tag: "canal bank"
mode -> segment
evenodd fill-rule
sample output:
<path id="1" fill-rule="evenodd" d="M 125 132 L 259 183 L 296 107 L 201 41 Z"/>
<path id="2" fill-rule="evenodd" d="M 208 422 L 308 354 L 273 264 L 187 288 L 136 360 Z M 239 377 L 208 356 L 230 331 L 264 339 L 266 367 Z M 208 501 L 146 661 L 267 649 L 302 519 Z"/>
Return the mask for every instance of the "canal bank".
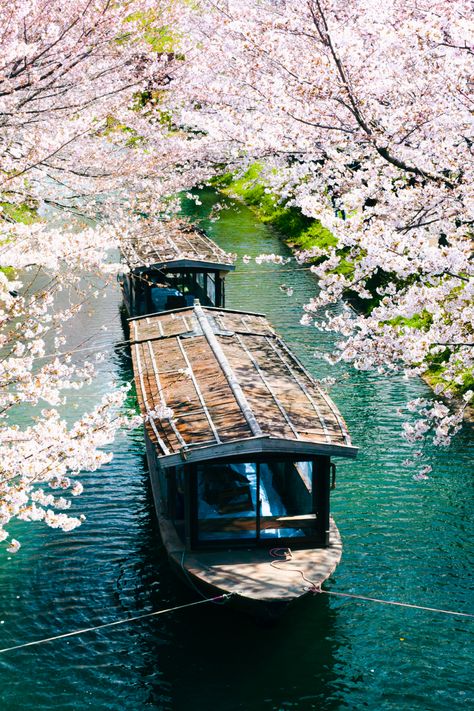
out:
<path id="1" fill-rule="evenodd" d="M 285 243 L 294 253 L 303 252 L 316 247 L 322 251 L 335 249 L 341 261 L 335 271 L 346 276 L 351 274 L 353 267 L 346 257 L 345 250 L 337 250 L 337 238 L 317 220 L 307 217 L 296 207 L 287 207 L 281 204 L 275 195 L 268 191 L 261 176 L 262 166 L 255 162 L 240 178 L 229 172 L 210 181 L 214 188 L 230 198 L 243 201 L 252 211 L 260 222 L 275 229 Z M 453 381 L 450 383 L 451 399 L 447 397 L 442 392 L 437 396 L 449 406 L 455 404 L 457 409 L 463 408 L 463 419 L 472 424 L 474 420 L 474 409 L 472 405 L 466 405 L 462 395 L 474 387 L 473 372 L 467 369 L 464 373 L 464 382 L 460 384 Z M 381 286 L 386 275 L 377 273 L 367 280 L 366 287 L 372 298 L 363 299 L 353 292 L 347 292 L 347 301 L 358 313 L 367 314 L 380 303 L 381 297 L 377 292 L 377 287 Z M 443 356 L 435 356 L 425 372 L 420 376 L 433 391 L 440 383 L 446 390 L 446 382 L 442 377 L 444 371 Z M 422 334 L 424 318 L 415 317 L 407 321 L 407 327 L 420 329 Z"/>
<path id="2" fill-rule="evenodd" d="M 472 706 L 472 621 L 419 611 L 391 608 L 366 602 L 318 598 L 309 598 L 272 629 L 262 630 L 223 606 L 205 605 L 169 615 L 11 653 L 0 658 L 0 702 L 9 711 L 30 709 L 116 711 L 124 709 L 251 711 L 337 711 L 344 709 L 460 711 Z M 429 481 L 414 482 L 415 469 L 403 464 L 415 450 L 401 438 L 398 407 L 411 397 L 432 396 L 424 383 L 329 366 L 323 356 L 334 348 L 334 335 L 299 325 L 302 305 L 317 285 L 308 271 L 285 271 L 285 266 L 245 264 L 239 259 L 239 269 L 225 281 L 228 307 L 263 311 L 316 378 L 337 377 L 331 394 L 342 412 L 361 451 L 356 462 L 338 463 L 337 487 L 333 494 L 333 513 L 344 540 L 343 558 L 327 589 L 473 612 L 472 569 L 472 441 L 465 429 L 447 450 L 425 446 L 424 459 L 434 467 Z M 113 446 L 114 459 L 103 471 L 84 474 L 85 493 L 74 502 L 74 510 L 88 515 L 85 524 L 68 535 L 32 524 L 22 527 L 22 549 L 16 556 L 0 560 L 1 647 L 196 600 L 176 579 L 160 546 L 144 459 L 143 433 L 138 430 L 122 434 Z M 225 250 L 255 256 L 264 251 L 291 255 L 272 230 L 258 222 L 246 206 L 228 199 L 219 221 L 212 223 L 211 210 L 222 197 L 208 190 L 200 193 L 201 206 L 187 201 L 184 207 Z M 105 391 L 112 376 L 122 383 L 131 381 L 130 361 L 120 324 L 120 291 L 112 286 L 108 298 L 97 302 L 94 311 L 78 325 L 81 339 L 96 334 L 87 346 L 102 346 L 107 352 L 98 381 L 78 397 L 81 408 L 93 403 Z"/>

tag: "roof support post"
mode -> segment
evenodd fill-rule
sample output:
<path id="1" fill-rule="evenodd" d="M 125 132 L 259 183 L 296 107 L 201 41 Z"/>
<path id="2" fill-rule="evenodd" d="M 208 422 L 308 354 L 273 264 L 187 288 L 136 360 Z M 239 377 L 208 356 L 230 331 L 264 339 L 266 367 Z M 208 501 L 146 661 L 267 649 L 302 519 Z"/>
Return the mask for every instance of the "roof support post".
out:
<path id="1" fill-rule="evenodd" d="M 185 470 L 184 475 L 185 518 L 185 544 L 186 550 L 190 551 L 194 547 L 196 539 L 197 519 L 197 494 L 196 467 L 193 465 L 188 465 Z"/>
<path id="2" fill-rule="evenodd" d="M 329 540 L 330 522 L 330 457 L 318 455 L 314 458 L 313 471 L 313 497 L 315 508 L 318 538 L 321 542 L 323 546 L 328 546 L 330 542 Z"/>
<path id="3" fill-rule="evenodd" d="M 218 270 L 214 271 L 215 277 L 215 292 L 214 307 L 223 307 L 222 290 L 222 279 Z"/>

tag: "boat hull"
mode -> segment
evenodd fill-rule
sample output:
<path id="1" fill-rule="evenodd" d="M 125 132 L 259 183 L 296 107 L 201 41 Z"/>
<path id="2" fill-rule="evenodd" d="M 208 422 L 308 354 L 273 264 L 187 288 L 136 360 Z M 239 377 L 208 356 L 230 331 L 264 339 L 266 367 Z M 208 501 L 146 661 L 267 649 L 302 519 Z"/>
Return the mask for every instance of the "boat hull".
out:
<path id="1" fill-rule="evenodd" d="M 152 444 L 147 436 L 147 451 L 154 502 L 162 540 L 173 568 L 186 583 L 200 595 L 211 598 L 226 595 L 231 606 L 248 614 L 261 621 L 275 620 L 297 601 L 318 589 L 333 572 L 341 559 L 342 551 L 342 541 L 334 520 L 330 518 L 329 543 L 326 547 L 290 549 L 286 546 L 278 548 L 278 540 L 269 540 L 267 547 L 260 541 L 259 546 L 195 550 L 189 551 L 179 536 L 172 521 L 162 514 L 165 508 L 162 498 Z"/>
<path id="2" fill-rule="evenodd" d="M 198 594 L 210 598 L 227 595 L 227 604 L 234 609 L 249 615 L 260 622 L 271 622 L 276 620 L 303 598 L 317 591 L 322 584 L 333 572 L 340 560 L 342 552 L 342 544 L 336 524 L 331 520 L 330 545 L 325 548 L 291 550 L 287 548 L 246 548 L 226 550 L 186 551 L 170 522 L 159 516 L 160 530 L 172 569 L 186 584 Z"/>

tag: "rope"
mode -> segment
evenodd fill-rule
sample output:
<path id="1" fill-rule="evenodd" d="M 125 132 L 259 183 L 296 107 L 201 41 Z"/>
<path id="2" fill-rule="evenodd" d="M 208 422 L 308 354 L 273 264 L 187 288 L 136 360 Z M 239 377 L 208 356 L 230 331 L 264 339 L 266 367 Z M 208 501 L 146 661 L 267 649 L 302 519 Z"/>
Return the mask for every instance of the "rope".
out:
<path id="1" fill-rule="evenodd" d="M 180 562 L 181 569 L 189 584 L 200 597 L 205 599 L 202 601 L 208 601 L 218 605 L 226 604 L 224 603 L 226 602 L 219 600 L 226 595 L 211 599 L 206 597 L 204 593 L 200 590 L 194 582 L 188 571 L 184 565 L 186 550 L 183 550 Z M 233 593 L 228 594 L 232 595 Z"/>
<path id="2" fill-rule="evenodd" d="M 470 618 L 474 618 L 474 614 L 424 606 L 396 601 L 382 599 L 356 594 L 325 590 L 321 589 L 321 583 L 317 583 L 309 579 L 306 575 L 304 570 L 297 568 L 291 568 L 287 566 L 282 568 L 275 564 L 279 562 L 284 563 L 292 559 L 293 555 L 289 548 L 274 548 L 269 551 L 271 557 L 276 558 L 269 564 L 276 569 L 299 573 L 304 581 L 308 583 L 307 591 L 316 594 L 322 593 L 328 595 L 365 601 L 375 602 L 381 604 L 390 605 L 456 616 L 460 616 Z"/>
<path id="3" fill-rule="evenodd" d="M 123 619 L 61 634 L 13 646 L 6 648 L 0 649 L 0 654 L 19 649 L 29 647 L 78 635 L 97 630 L 119 625 L 169 613 L 203 604 L 207 602 L 214 602 L 227 599 L 233 595 L 233 593 L 228 593 L 212 598 L 208 598 L 189 603 L 179 606 L 168 608 Z"/>
<path id="4" fill-rule="evenodd" d="M 474 618 L 474 614 L 462 612 L 429 607 L 395 601 L 386 600 L 365 596 L 339 592 L 323 590 L 319 588 L 313 591 L 317 593 L 321 592 L 330 595 L 358 599 L 365 601 L 370 601 L 388 605 L 392 605 L 397 606 L 415 609 L 433 612 L 456 616 L 461 616 L 469 618 Z"/>

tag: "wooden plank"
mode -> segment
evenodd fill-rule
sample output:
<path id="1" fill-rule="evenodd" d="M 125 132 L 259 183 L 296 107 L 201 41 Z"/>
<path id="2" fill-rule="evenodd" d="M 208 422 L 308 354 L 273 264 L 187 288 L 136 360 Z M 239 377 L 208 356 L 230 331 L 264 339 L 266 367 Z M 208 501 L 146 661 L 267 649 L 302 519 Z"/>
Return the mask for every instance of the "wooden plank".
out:
<path id="1" fill-rule="evenodd" d="M 254 436 L 263 434 L 253 412 L 249 406 L 244 394 L 236 377 L 225 356 L 223 351 L 206 318 L 205 314 L 198 303 L 195 307 L 195 312 L 205 337 L 207 340 L 219 365 L 223 371 L 235 398 Z"/>
<path id="2" fill-rule="evenodd" d="M 268 343 L 280 359 L 281 361 L 293 376 L 295 382 L 309 400 L 321 423 L 325 436 L 326 441 L 329 443 L 331 440 L 328 430 L 326 421 L 323 416 L 320 408 L 305 385 L 297 376 L 293 368 L 287 363 L 272 341 L 273 340 L 267 339 Z"/>
<path id="3" fill-rule="evenodd" d="M 222 347 L 229 362 L 235 374 L 251 408 L 256 414 L 262 432 L 266 434 L 274 434 L 289 439 L 297 439 L 289 421 L 282 414 L 281 409 L 269 391 L 264 381 L 260 376 L 251 358 L 238 341 L 238 335 L 234 339 L 222 338 Z"/>
<path id="4" fill-rule="evenodd" d="M 256 360 L 246 346 L 242 338 L 238 334 L 236 337 L 238 342 L 245 351 L 247 355 L 253 364 L 262 381 L 267 389 L 271 397 L 275 402 L 283 417 L 292 431 L 296 439 L 299 439 L 298 431 L 294 427 L 290 418 L 281 402 L 272 389 L 267 378 L 266 377 L 264 372 Z"/>
<path id="5" fill-rule="evenodd" d="M 164 455 L 169 455 L 170 451 L 160 436 L 156 427 L 153 419 L 150 415 L 150 410 L 147 399 L 140 357 L 140 346 L 136 345 L 135 349 L 136 363 L 136 368 L 138 372 L 138 382 L 142 395 L 142 400 L 145 411 L 148 415 L 148 422 L 152 429 L 156 437 L 158 443 L 163 452 Z"/>
<path id="6" fill-rule="evenodd" d="M 318 392 L 323 400 L 324 400 L 330 411 L 336 420 L 341 432 L 344 442 L 347 446 L 351 446 L 351 439 L 346 424 L 334 402 L 315 381 L 313 377 L 299 360 L 290 350 L 286 344 L 281 339 L 277 338 L 277 341 L 281 347 L 306 376 L 312 385 Z"/>
<path id="7" fill-rule="evenodd" d="M 203 533 L 214 532 L 233 532 L 250 531 L 255 530 L 256 524 L 256 518 L 251 516 L 245 517 L 221 517 L 204 518 L 199 520 L 199 531 Z M 266 530 L 287 528 L 300 529 L 314 528 L 316 523 L 316 517 L 313 513 L 297 516 L 260 516 L 260 530 Z"/>
<path id="8" fill-rule="evenodd" d="M 161 407 L 165 408 L 169 406 L 165 397 L 163 389 L 158 372 L 154 355 L 152 345 L 149 341 L 148 346 L 151 359 L 152 363 L 153 373 L 156 380 L 156 384 L 158 389 L 158 395 L 160 402 Z M 173 415 L 169 418 L 167 420 L 178 440 L 182 447 L 186 448 L 186 443 L 175 424 L 173 420 Z"/>
<path id="9" fill-rule="evenodd" d="M 275 601 L 288 602 L 307 594 L 307 584 L 302 578 L 299 570 L 304 570 L 310 580 L 319 585 L 331 575 L 341 558 L 342 544 L 338 529 L 331 520 L 330 546 L 323 548 L 292 548 L 292 559 L 286 565 L 283 561 L 274 566 L 270 564 L 272 560 L 266 547 L 257 548 L 253 547 L 233 549 L 223 548 L 219 550 L 203 550 L 186 553 L 178 542 L 175 548 L 169 548 L 172 560 L 178 569 L 184 567 L 193 580 L 194 584 L 205 583 L 217 592 L 234 592 L 237 599 L 244 597 L 249 602 L 260 602 L 264 604 Z"/>
<path id="10" fill-rule="evenodd" d="M 197 395 L 208 421 L 216 442 L 220 444 L 220 438 L 217 430 L 213 422 L 197 380 L 194 373 L 193 368 L 182 342 L 178 337 L 177 342 L 189 370 L 190 376 L 196 391 Z"/>
<path id="11" fill-rule="evenodd" d="M 270 453 L 285 456 L 291 456 L 297 459 L 302 459 L 320 454 L 324 456 L 337 456 L 353 458 L 357 457 L 358 447 L 334 444 L 329 444 L 325 442 L 315 442 L 311 440 L 289 440 L 285 438 L 279 438 L 266 435 L 258 437 L 252 437 L 246 436 L 226 442 L 221 434 L 222 444 L 206 447 L 196 447 L 188 457 L 188 461 L 193 462 L 212 461 L 228 457 L 250 457 L 257 455 Z M 160 462 L 163 467 L 175 466 L 180 463 L 179 455 L 173 454 L 160 458 Z"/>

